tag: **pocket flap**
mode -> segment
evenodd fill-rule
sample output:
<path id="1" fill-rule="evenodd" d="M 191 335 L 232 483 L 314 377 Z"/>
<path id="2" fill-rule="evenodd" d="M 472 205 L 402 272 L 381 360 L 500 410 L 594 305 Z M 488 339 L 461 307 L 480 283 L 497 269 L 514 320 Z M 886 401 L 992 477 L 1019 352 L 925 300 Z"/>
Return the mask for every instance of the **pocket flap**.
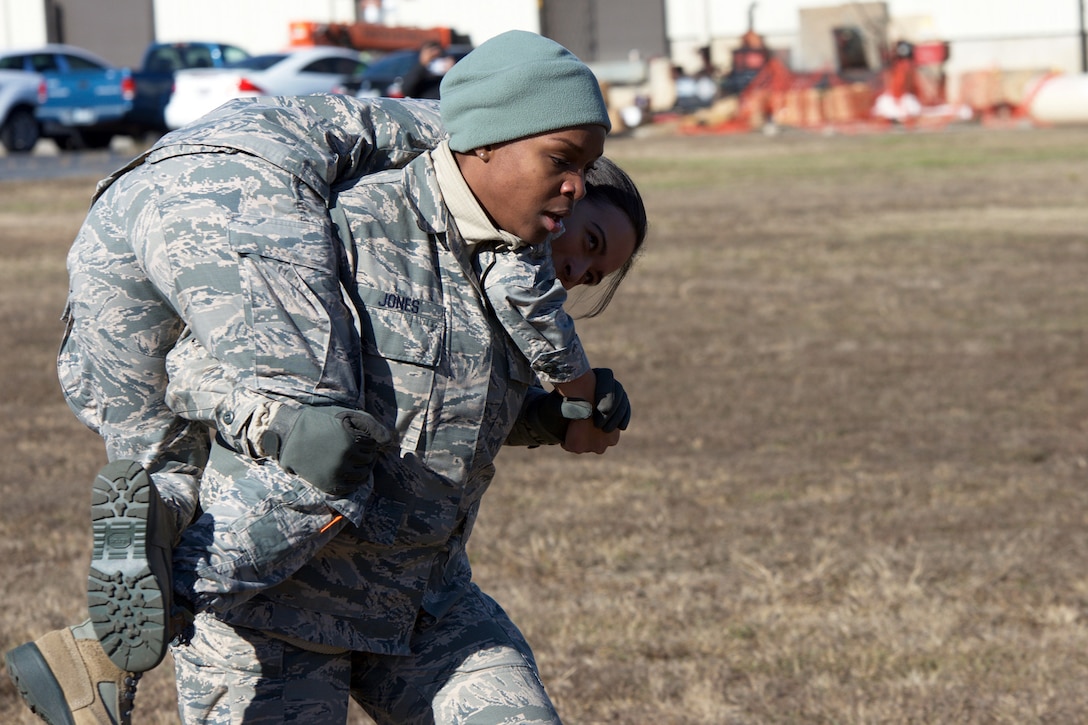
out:
<path id="1" fill-rule="evenodd" d="M 328 226 L 318 223 L 282 219 L 235 217 L 228 226 L 229 242 L 233 250 L 241 256 L 253 255 L 319 270 L 334 269 L 338 266 L 334 251 L 336 244 Z"/>
<path id="2" fill-rule="evenodd" d="M 365 309 L 362 318 L 364 354 L 375 355 L 395 361 L 432 367 L 437 365 L 441 356 L 445 325 L 443 308 L 438 304 L 407 294 L 360 288 L 358 292 Z"/>

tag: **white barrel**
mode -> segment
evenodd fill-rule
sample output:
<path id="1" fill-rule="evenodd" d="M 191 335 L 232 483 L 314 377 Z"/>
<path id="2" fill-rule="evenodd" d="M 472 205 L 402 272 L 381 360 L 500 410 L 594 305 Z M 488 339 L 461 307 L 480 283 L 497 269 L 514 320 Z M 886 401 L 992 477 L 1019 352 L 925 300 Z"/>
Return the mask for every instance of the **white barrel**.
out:
<path id="1" fill-rule="evenodd" d="M 1029 104 L 1028 111 L 1031 117 L 1038 122 L 1050 124 L 1075 123 L 1088 123 L 1088 74 L 1063 74 L 1040 79 L 1038 88 L 1029 90 Z"/>

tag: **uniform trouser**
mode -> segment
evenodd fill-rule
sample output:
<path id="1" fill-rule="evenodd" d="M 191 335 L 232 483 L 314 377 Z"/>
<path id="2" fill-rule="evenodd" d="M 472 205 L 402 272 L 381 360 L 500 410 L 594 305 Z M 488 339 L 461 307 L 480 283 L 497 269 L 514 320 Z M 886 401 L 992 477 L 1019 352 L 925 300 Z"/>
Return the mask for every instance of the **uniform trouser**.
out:
<path id="1" fill-rule="evenodd" d="M 440 621 L 422 617 L 413 635 L 410 655 L 397 656 L 365 653 L 323 654 L 300 648 L 260 631 L 230 626 L 205 614 L 198 617 L 192 644 L 173 646 L 180 715 L 184 725 L 214 725 L 301 722 L 332 724 L 346 722 L 350 696 L 380 725 L 496 725 L 500 723 L 557 724 L 560 720 L 541 682 L 532 652 L 519 631 L 497 603 L 474 586 Z"/>
<path id="2" fill-rule="evenodd" d="M 190 522 L 198 503 L 198 477 L 208 458 L 208 422 L 215 420 L 216 410 L 189 411 L 205 423 L 182 419 L 166 404 L 166 358 L 183 332 L 191 335 L 223 366 L 224 376 L 236 385 L 225 397 L 218 423 L 233 421 L 232 405 L 242 411 L 257 397 L 356 406 L 359 400 L 357 334 L 340 286 L 339 254 L 324 201 L 295 177 L 255 157 L 236 153 L 205 153 L 170 157 L 141 165 L 117 179 L 93 205 L 69 253 L 68 329 L 58 357 L 58 372 L 68 404 L 83 423 L 103 436 L 108 459 L 129 458 L 143 463 L 182 528 Z M 301 488 L 311 500 L 314 488 L 279 470 L 271 492 L 289 503 Z M 334 510 L 308 507 L 298 516 L 319 518 L 310 528 L 318 531 L 334 518 Z M 219 541 L 206 541 L 208 558 L 232 562 L 237 552 L 215 550 Z M 271 571 L 268 565 L 247 570 Z"/>

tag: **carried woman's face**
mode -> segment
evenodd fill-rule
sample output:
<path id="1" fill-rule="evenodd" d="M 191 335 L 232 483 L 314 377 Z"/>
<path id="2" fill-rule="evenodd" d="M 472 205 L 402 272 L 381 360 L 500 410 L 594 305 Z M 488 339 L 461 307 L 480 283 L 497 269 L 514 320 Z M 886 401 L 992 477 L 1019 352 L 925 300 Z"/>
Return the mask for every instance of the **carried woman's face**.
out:
<path id="1" fill-rule="evenodd" d="M 569 290 L 579 285 L 597 285 L 610 274 L 620 269 L 634 255 L 636 244 L 636 231 L 629 217 L 618 207 L 604 199 L 585 199 L 574 206 L 572 213 L 565 221 L 565 233 L 552 241 L 552 256 L 558 279 L 563 286 Z"/>

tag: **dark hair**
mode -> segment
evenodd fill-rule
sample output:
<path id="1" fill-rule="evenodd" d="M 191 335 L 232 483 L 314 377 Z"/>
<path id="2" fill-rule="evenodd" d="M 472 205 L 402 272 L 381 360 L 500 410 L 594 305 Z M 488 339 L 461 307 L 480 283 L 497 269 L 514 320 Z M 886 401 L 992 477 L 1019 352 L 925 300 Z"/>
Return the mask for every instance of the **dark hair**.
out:
<path id="1" fill-rule="evenodd" d="M 617 271 L 608 276 L 601 287 L 592 294 L 592 307 L 581 317 L 594 317 L 603 312 L 611 301 L 620 284 L 629 272 L 641 250 L 648 230 L 647 213 L 641 196 L 636 185 L 627 173 L 614 162 L 604 156 L 595 161 L 593 165 L 586 173 L 586 193 L 582 200 L 613 205 L 627 216 L 635 232 L 635 243 L 632 255 Z"/>

